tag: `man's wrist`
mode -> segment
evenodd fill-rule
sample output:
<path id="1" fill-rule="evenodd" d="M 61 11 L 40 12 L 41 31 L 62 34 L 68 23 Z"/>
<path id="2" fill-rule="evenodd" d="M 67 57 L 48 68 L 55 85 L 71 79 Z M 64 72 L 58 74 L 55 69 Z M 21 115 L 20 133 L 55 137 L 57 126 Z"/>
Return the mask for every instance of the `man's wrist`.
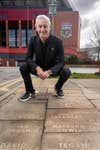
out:
<path id="1" fill-rule="evenodd" d="M 50 70 L 48 70 L 49 75 L 52 75 L 52 71 Z"/>
<path id="2" fill-rule="evenodd" d="M 41 69 L 38 65 L 36 68 L 36 71 L 39 71 Z"/>

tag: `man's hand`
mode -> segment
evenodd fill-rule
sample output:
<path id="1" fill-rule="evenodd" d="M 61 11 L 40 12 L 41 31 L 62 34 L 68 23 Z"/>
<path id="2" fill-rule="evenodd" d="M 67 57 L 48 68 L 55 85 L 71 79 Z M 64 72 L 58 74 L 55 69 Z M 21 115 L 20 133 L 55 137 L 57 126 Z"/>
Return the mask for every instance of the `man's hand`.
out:
<path id="1" fill-rule="evenodd" d="M 52 73 L 51 70 L 43 71 L 43 69 L 42 68 L 38 66 L 36 69 L 37 73 L 37 74 L 41 79 L 45 79 L 49 77 Z"/>
<path id="2" fill-rule="evenodd" d="M 37 70 L 37 74 L 41 79 L 45 79 L 44 74 L 44 72 L 42 68 L 38 66 L 37 65 L 36 72 Z"/>
<path id="3" fill-rule="evenodd" d="M 44 71 L 45 76 L 46 78 L 50 77 L 51 73 L 52 74 L 51 70 L 46 70 L 48 71 Z"/>

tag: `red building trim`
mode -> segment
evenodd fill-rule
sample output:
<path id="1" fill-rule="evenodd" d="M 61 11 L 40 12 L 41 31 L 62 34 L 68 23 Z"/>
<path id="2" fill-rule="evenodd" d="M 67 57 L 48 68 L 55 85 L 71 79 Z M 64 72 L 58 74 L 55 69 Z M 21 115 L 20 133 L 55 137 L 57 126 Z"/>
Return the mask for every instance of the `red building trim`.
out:
<path id="1" fill-rule="evenodd" d="M 28 8 L 30 9 L 26 8 L 20 8 L 22 9 L 17 8 L 19 9 L 15 8 L 16 9 L 12 8 L 8 9 L 10 8 L 6 9 L 0 9 L 0 20 L 27 20 L 27 19 L 31 20 L 35 19 L 35 17 L 39 14 L 48 14 L 48 10 L 46 8 L 44 9 L 36 9 Z"/>
<path id="2" fill-rule="evenodd" d="M 18 54 L 18 55 L 22 54 L 26 54 L 27 52 L 27 48 L 0 48 L 0 53 L 3 54 Z M 67 49 L 69 48 L 65 48 L 64 51 L 65 54 L 76 55 L 78 58 L 85 59 L 87 56 L 85 52 L 79 52 L 74 49 L 69 49 L 71 48 Z"/>
<path id="3" fill-rule="evenodd" d="M 0 53 L 8 53 L 11 54 L 9 53 L 18 54 L 26 54 L 27 52 L 27 48 L 0 48 Z"/>

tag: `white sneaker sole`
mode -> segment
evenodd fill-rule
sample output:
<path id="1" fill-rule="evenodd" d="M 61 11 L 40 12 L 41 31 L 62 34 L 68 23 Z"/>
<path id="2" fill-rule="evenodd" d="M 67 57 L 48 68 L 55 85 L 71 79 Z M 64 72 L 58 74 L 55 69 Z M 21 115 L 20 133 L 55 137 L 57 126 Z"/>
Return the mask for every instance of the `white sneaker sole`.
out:
<path id="1" fill-rule="evenodd" d="M 36 96 L 31 94 L 29 95 L 31 96 L 26 99 L 22 99 L 20 98 L 21 103 L 22 102 L 25 102 L 29 100 L 34 97 Z"/>
<path id="2" fill-rule="evenodd" d="M 61 96 L 57 95 L 56 91 L 54 89 L 54 96 L 58 97 L 60 99 L 64 99 L 64 96 Z"/>
<path id="3" fill-rule="evenodd" d="M 60 99 L 64 99 L 64 96 L 58 96 L 56 93 L 56 97 L 58 97 Z"/>
<path id="4" fill-rule="evenodd" d="M 22 99 L 20 98 L 21 103 L 22 102 L 25 102 L 29 100 L 30 98 L 31 100 L 31 96 L 26 99 Z"/>

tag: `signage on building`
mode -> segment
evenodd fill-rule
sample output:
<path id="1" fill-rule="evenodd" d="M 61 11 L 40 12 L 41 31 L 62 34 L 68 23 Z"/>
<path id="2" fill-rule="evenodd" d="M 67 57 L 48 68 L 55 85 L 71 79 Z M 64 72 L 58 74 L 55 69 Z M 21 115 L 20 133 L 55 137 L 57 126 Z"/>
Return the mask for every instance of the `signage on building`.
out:
<path id="1" fill-rule="evenodd" d="M 70 23 L 62 23 L 61 28 L 61 36 L 65 38 L 69 38 L 72 37 L 72 24 Z"/>
<path id="2" fill-rule="evenodd" d="M 6 19 L 7 18 L 7 14 L 0 14 L 0 19 Z"/>

